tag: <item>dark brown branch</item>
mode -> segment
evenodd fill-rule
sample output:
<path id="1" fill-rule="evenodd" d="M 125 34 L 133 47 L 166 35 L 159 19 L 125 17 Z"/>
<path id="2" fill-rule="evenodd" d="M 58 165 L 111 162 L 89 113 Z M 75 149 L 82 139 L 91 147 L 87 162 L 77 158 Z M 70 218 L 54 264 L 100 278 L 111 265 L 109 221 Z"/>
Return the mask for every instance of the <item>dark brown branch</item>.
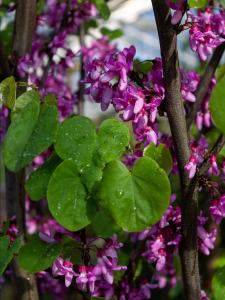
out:
<path id="1" fill-rule="evenodd" d="M 17 73 L 17 67 L 18 59 L 31 51 L 32 41 L 33 36 L 36 23 L 36 0 L 18 0 L 16 4 L 16 11 L 14 27 L 13 48 L 13 57 L 12 61 L 14 69 L 12 73 L 18 81 L 21 79 Z M 25 193 L 24 189 L 25 179 L 25 169 L 15 174 L 7 170 L 6 171 L 6 199 L 8 206 L 8 217 L 12 216 L 12 214 L 16 214 L 17 222 L 23 242 L 26 240 L 25 210 Z M 14 259 L 13 265 L 13 269 L 15 277 L 16 293 L 16 298 L 23 300 L 37 300 L 39 299 L 35 277 L 33 274 L 30 274 L 20 268 L 16 259 Z M 21 86 L 17 91 L 17 96 L 27 89 Z M 8 119 L 8 126 L 11 120 Z"/>
<path id="2" fill-rule="evenodd" d="M 8 59 L 6 55 L 2 41 L 0 41 L 0 81 L 4 80 L 7 77 L 11 75 L 11 73 L 9 65 Z"/>
<path id="3" fill-rule="evenodd" d="M 201 105 L 203 100 L 206 95 L 211 80 L 220 61 L 222 56 L 225 49 L 225 43 L 223 43 L 215 50 L 210 60 L 202 77 L 199 85 L 196 92 L 196 100 L 193 104 L 190 113 L 187 117 L 187 128 L 189 129 L 196 116 L 198 111 L 201 109 Z"/>
<path id="4" fill-rule="evenodd" d="M 83 81 L 85 76 L 84 71 L 83 60 L 83 56 L 81 52 L 80 57 L 80 79 L 79 83 L 78 100 L 78 106 L 77 108 L 79 116 L 84 114 L 84 103 L 85 99 L 84 94 L 84 83 L 81 81 Z M 80 26 L 79 34 L 79 38 L 80 46 L 81 48 L 85 46 L 85 38 L 84 40 L 85 34 L 85 29 L 83 25 Z"/>
<path id="5" fill-rule="evenodd" d="M 198 263 L 197 236 L 197 207 L 198 187 L 196 184 L 188 188 L 189 184 L 189 178 L 184 168 L 189 159 L 190 153 L 188 143 L 188 136 L 186 127 L 186 123 L 183 104 L 180 90 L 179 61 L 177 50 L 177 34 L 171 23 L 171 18 L 170 11 L 164 0 L 152 0 L 153 8 L 154 12 L 159 36 L 166 92 L 166 97 L 165 104 L 175 148 L 179 169 L 180 176 L 183 195 L 182 208 L 182 232 L 183 236 L 182 245 L 180 250 L 185 296 L 186 300 L 198 300 L 200 296 L 200 283 Z"/>

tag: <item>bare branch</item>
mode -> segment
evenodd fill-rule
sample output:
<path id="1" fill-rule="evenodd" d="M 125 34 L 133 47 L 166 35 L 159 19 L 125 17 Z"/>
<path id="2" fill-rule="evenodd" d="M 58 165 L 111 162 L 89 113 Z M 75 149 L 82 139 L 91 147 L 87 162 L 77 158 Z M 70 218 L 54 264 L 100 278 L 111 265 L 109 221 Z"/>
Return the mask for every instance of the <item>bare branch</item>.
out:
<path id="1" fill-rule="evenodd" d="M 190 152 L 188 142 L 188 136 L 186 127 L 186 123 L 183 104 L 180 89 L 181 85 L 180 81 L 179 60 L 177 50 L 177 34 L 171 23 L 171 16 L 170 11 L 164 0 L 152 0 L 153 7 L 159 36 L 163 67 L 166 96 L 165 104 L 172 135 L 175 147 L 178 163 L 183 194 L 182 209 L 182 232 L 183 238 L 180 251 L 185 293 L 185 298 L 188 300 L 198 300 L 200 296 L 200 283 L 198 261 L 197 234 L 197 209 L 198 185 L 189 186 L 189 178 L 184 168 L 189 159 Z"/>

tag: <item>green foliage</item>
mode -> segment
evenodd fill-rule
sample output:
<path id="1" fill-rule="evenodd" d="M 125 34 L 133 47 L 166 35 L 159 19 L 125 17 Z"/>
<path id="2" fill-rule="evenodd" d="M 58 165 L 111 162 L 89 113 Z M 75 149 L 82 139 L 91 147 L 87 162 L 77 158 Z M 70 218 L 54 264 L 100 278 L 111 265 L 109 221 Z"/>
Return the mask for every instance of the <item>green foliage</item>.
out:
<path id="1" fill-rule="evenodd" d="M 216 77 L 217 82 L 221 80 L 225 75 L 225 64 L 224 64 L 220 66 L 216 69 L 216 75 L 215 73 Z"/>
<path id="2" fill-rule="evenodd" d="M 54 218 L 62 225 L 66 228 L 72 231 L 76 231 L 86 226 L 90 223 L 88 216 L 87 205 L 86 196 L 87 198 L 87 193 L 81 181 L 76 164 L 72 161 L 65 161 L 59 165 L 54 172 L 50 180 L 48 187 L 47 196 L 48 200 L 49 208 Z"/>
<path id="3" fill-rule="evenodd" d="M 16 238 L 16 240 L 11 243 L 10 242 L 8 235 L 5 235 L 0 237 L 0 276 L 2 275 L 5 270 L 15 254 L 17 254 L 21 246 L 21 242 L 20 237 Z"/>
<path id="4" fill-rule="evenodd" d="M 105 163 L 107 163 L 115 159 L 119 158 L 122 154 L 125 148 L 129 143 L 129 130 L 127 126 L 122 123 L 117 121 L 118 120 L 110 119 L 106 119 L 101 125 L 99 129 L 98 135 L 97 146 L 97 153 L 98 157 L 97 158 L 101 161 Z"/>
<path id="5" fill-rule="evenodd" d="M 23 246 L 20 250 L 18 258 L 19 259 L 19 263 L 21 267 L 29 272 L 34 273 L 38 273 L 36 272 L 42 271 L 48 268 L 52 265 L 54 261 L 59 255 L 61 251 L 61 247 L 63 247 L 59 244 L 51 244 L 44 242 L 36 235 L 32 236 L 31 236 L 26 245 Z"/>
<path id="6" fill-rule="evenodd" d="M 76 163 L 80 170 L 81 169 L 91 164 L 92 158 L 92 154 L 95 147 L 96 141 L 96 132 L 94 123 L 90 120 L 88 118 L 79 116 L 75 116 L 75 117 L 65 120 L 59 128 L 56 140 L 55 147 L 56 152 L 62 159 L 67 160 L 72 160 Z"/>
<path id="7" fill-rule="evenodd" d="M 109 214 L 102 210 L 100 210 L 95 216 L 93 220 L 92 221 L 92 227 L 96 235 L 104 238 L 111 237 L 113 234 L 118 233 L 121 231 L 121 228 L 117 225 L 113 219 Z"/>
<path id="8" fill-rule="evenodd" d="M 101 33 L 106 36 L 108 36 L 109 41 L 111 41 L 120 37 L 123 35 L 123 31 L 121 29 L 117 29 L 111 30 L 110 29 L 106 27 L 102 27 L 101 29 Z"/>
<path id="9" fill-rule="evenodd" d="M 168 172 L 171 170 L 173 161 L 169 150 L 164 144 L 160 144 L 157 146 L 153 145 L 155 144 L 150 144 L 145 150 L 143 155 L 151 158 L 155 160 L 159 165 L 159 166 L 167 172 Z"/>
<path id="10" fill-rule="evenodd" d="M 188 3 L 189 7 L 194 8 L 199 8 L 197 9 L 202 8 L 203 8 L 207 6 L 208 2 L 208 0 L 188 0 Z"/>
<path id="11" fill-rule="evenodd" d="M 47 187 L 51 176 L 56 167 L 58 166 L 61 161 L 61 159 L 55 154 L 53 154 L 41 167 L 32 173 L 26 183 L 25 188 L 31 200 L 36 201 L 40 200 L 41 199 L 46 196 L 47 192 Z"/>
<path id="12" fill-rule="evenodd" d="M 109 19 L 110 15 L 110 10 L 106 2 L 106 0 L 91 0 L 91 2 L 95 4 L 102 18 L 106 20 Z"/>
<path id="13" fill-rule="evenodd" d="M 120 161 L 114 161 L 108 164 L 105 168 L 101 185 L 100 196 L 102 204 L 109 212 L 115 220 L 117 224 L 123 228 L 123 230 L 133 232 L 141 231 L 145 229 L 149 226 L 157 222 L 168 207 L 170 195 L 170 184 L 166 174 L 152 158 L 143 157 L 136 162 L 131 173 Z"/>
<path id="14" fill-rule="evenodd" d="M 219 81 L 213 90 L 210 102 L 210 109 L 212 116 L 213 121 L 218 130 L 225 135 L 225 88 L 224 90 L 225 82 L 225 76 L 223 76 Z"/>
<path id="15" fill-rule="evenodd" d="M 149 60 L 142 61 L 136 60 L 134 62 L 134 70 L 137 72 L 141 73 L 146 74 L 151 71 L 153 66 L 153 62 Z"/>
<path id="16" fill-rule="evenodd" d="M 6 106 L 10 109 L 11 109 L 14 107 L 16 96 L 16 84 L 15 80 L 13 76 L 10 76 L 3 80 L 0 84 L 0 104 L 4 104 Z"/>
<path id="17" fill-rule="evenodd" d="M 56 106 L 48 103 L 47 102 L 41 105 L 39 99 L 39 94 L 34 91 L 28 91 L 20 96 L 16 101 L 14 110 L 12 113 L 11 122 L 6 135 L 4 145 L 4 161 L 7 168 L 15 173 L 31 162 L 34 157 L 38 155 L 50 146 L 54 142 L 58 124 L 58 115 Z"/>
<path id="18" fill-rule="evenodd" d="M 215 300 L 225 300 L 225 267 L 222 267 L 216 272 L 213 278 L 212 283 L 213 295 Z"/>

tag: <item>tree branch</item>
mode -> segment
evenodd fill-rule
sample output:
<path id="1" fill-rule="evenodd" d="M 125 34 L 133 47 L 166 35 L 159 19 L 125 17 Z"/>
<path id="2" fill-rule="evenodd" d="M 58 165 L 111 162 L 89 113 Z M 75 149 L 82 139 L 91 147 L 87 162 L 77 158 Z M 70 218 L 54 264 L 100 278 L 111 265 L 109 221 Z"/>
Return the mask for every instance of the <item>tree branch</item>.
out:
<path id="1" fill-rule="evenodd" d="M 186 300 L 198 300 L 200 296 L 200 283 L 198 261 L 197 238 L 197 208 L 198 186 L 196 185 L 188 187 L 190 181 L 184 168 L 189 159 L 190 153 L 188 143 L 188 138 L 183 103 L 180 90 L 180 81 L 179 60 L 177 50 L 177 35 L 171 23 L 171 16 L 170 11 L 164 0 L 152 0 L 153 7 L 159 36 L 163 68 L 166 96 L 165 104 L 175 148 L 177 158 L 183 195 L 182 208 L 182 232 L 183 238 L 180 250 L 185 296 Z"/>
<path id="2" fill-rule="evenodd" d="M 196 175 L 199 180 L 199 178 L 200 176 L 204 175 L 207 170 L 209 169 L 210 165 L 210 158 L 213 154 L 216 155 L 220 152 L 223 147 L 225 143 L 225 139 L 223 135 L 221 134 L 220 134 L 217 140 L 209 153 L 200 166 L 198 170 Z"/>
<path id="3" fill-rule="evenodd" d="M 12 73 L 16 78 L 16 80 L 21 80 L 17 72 L 17 64 L 20 57 L 30 52 L 32 44 L 32 40 L 36 23 L 36 0 L 18 0 L 16 6 L 16 11 L 14 27 L 13 48 L 13 61 L 12 61 L 14 69 Z M 25 242 L 26 238 L 25 209 L 25 193 L 24 189 L 25 179 L 25 168 L 19 172 L 15 174 L 6 169 L 6 199 L 8 206 L 8 213 L 9 217 L 16 213 L 17 221 L 20 232 L 23 242 Z M 35 275 L 28 273 L 20 268 L 16 258 L 13 260 L 13 269 L 15 277 L 16 291 L 18 299 L 25 300 L 37 300 L 39 299 L 36 282 Z M 17 91 L 17 96 L 24 92 L 26 88 L 20 87 Z M 10 122 L 8 117 L 8 127 Z"/>
<path id="4" fill-rule="evenodd" d="M 84 115 L 84 103 L 85 99 L 84 94 L 84 84 L 82 81 L 84 80 L 85 74 L 84 75 L 83 57 L 82 53 L 81 51 L 80 58 L 80 78 L 79 85 L 78 100 L 78 104 L 77 108 L 79 116 L 80 115 Z M 85 29 L 83 25 L 83 24 L 80 25 L 79 36 L 79 40 L 80 46 L 81 48 L 85 46 Z"/>
<path id="5" fill-rule="evenodd" d="M 198 111 L 201 109 L 201 105 L 208 90 L 209 85 L 211 80 L 220 61 L 222 57 L 223 53 L 225 49 L 225 42 L 218 47 L 217 47 L 212 56 L 208 64 L 202 77 L 199 85 L 195 94 L 196 94 L 196 100 L 193 104 L 190 113 L 187 117 L 187 128 L 189 129 L 196 116 Z"/>

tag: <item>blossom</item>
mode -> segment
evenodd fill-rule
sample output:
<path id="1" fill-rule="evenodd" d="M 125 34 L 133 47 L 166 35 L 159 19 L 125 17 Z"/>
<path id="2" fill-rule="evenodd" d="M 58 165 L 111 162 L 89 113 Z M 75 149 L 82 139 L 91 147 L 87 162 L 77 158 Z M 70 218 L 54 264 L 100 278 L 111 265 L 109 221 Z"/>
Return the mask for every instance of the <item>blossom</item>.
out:
<path id="1" fill-rule="evenodd" d="M 183 14 L 185 10 L 185 6 L 186 2 L 185 0 L 180 0 L 176 1 L 170 0 L 165 0 L 167 5 L 172 9 L 175 10 L 175 11 L 172 17 L 171 22 L 171 23 L 175 25 L 176 24 L 180 22 L 182 18 Z"/>
<path id="2" fill-rule="evenodd" d="M 97 279 L 97 278 L 94 272 L 93 273 L 94 267 L 90 266 L 80 265 L 79 268 L 79 274 L 76 279 L 76 283 L 79 285 L 82 290 L 86 290 L 87 284 L 89 287 L 89 289 L 91 293 L 93 293 L 95 288 L 95 282 Z"/>
<path id="3" fill-rule="evenodd" d="M 210 300 L 207 296 L 205 292 L 203 291 L 201 291 L 200 294 L 200 299 L 203 300 Z"/>
<path id="4" fill-rule="evenodd" d="M 221 197 L 217 199 L 213 199 L 210 204 L 209 210 L 212 218 L 217 224 L 219 224 L 225 216 L 225 195 L 222 195 Z"/>
<path id="5" fill-rule="evenodd" d="M 196 173 L 197 167 L 197 161 L 195 156 L 193 154 L 190 158 L 189 162 L 185 165 L 185 170 L 188 174 L 190 179 L 194 177 Z"/>
<path id="6" fill-rule="evenodd" d="M 202 211 L 201 213 L 198 217 L 197 235 L 198 237 L 198 245 L 199 249 L 203 254 L 208 255 L 210 254 L 210 251 L 214 249 L 214 243 L 216 239 L 217 233 L 217 232 L 216 228 L 212 228 L 211 232 L 207 232 L 204 227 L 205 223 L 206 225 L 207 219 L 203 214 Z"/>
<path id="7" fill-rule="evenodd" d="M 210 167 L 208 171 L 210 175 L 218 176 L 219 174 L 219 169 L 217 163 L 215 154 L 214 156 L 213 154 L 210 158 Z"/>
<path id="8" fill-rule="evenodd" d="M 73 266 L 72 262 L 68 260 L 64 260 L 62 257 L 58 257 L 55 261 L 52 267 L 52 272 L 53 276 L 65 276 L 65 286 L 68 287 L 71 285 L 72 281 L 74 276 L 79 276 L 73 270 Z"/>
<path id="9" fill-rule="evenodd" d="M 220 27 L 224 24 L 225 18 L 224 12 L 220 11 L 216 13 L 208 7 L 205 11 L 198 11 L 198 15 L 194 15 L 193 13 L 189 12 L 189 18 L 192 23 L 191 28 L 189 32 L 190 36 L 190 45 L 193 51 L 197 52 L 201 60 L 207 60 L 208 56 L 212 54 L 214 48 L 218 47 L 222 43 L 225 41 L 223 36 L 224 28 Z"/>

